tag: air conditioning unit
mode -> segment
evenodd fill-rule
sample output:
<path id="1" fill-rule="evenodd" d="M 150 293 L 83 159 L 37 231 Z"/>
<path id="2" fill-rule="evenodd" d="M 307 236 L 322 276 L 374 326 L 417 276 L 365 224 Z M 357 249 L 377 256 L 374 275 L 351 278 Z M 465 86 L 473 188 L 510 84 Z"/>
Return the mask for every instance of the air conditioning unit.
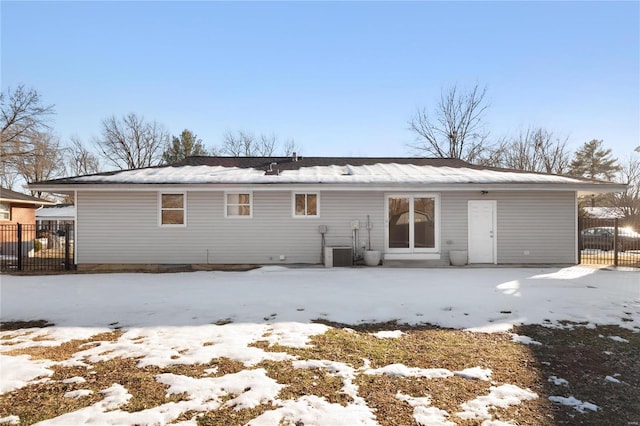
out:
<path id="1" fill-rule="evenodd" d="M 347 267 L 353 265 L 353 252 L 352 247 L 344 246 L 340 246 L 336 247 L 325 247 L 325 267 Z"/>

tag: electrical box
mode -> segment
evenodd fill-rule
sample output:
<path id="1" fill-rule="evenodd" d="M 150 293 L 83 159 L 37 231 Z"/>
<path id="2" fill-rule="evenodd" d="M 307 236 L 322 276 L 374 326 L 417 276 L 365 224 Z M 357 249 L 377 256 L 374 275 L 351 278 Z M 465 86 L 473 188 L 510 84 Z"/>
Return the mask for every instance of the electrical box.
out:
<path id="1" fill-rule="evenodd" d="M 318 228 L 318 232 L 322 234 L 324 234 L 328 232 L 328 229 L 326 225 L 319 225 Z"/>
<path id="2" fill-rule="evenodd" d="M 353 230 L 358 230 L 360 226 L 359 220 L 354 220 L 351 222 L 351 226 Z"/>
<path id="3" fill-rule="evenodd" d="M 353 265 L 353 248 L 346 246 L 341 247 L 325 247 L 325 267 L 347 267 Z"/>

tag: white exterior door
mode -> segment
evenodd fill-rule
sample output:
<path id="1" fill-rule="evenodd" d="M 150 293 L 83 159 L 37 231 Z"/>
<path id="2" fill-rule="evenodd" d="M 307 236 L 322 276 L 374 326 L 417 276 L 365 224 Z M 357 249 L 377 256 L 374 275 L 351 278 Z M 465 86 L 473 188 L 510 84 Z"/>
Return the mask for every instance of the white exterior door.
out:
<path id="1" fill-rule="evenodd" d="M 495 200 L 470 200 L 468 203 L 468 239 L 469 263 L 497 263 L 496 254 L 496 236 L 496 216 L 497 204 Z"/>

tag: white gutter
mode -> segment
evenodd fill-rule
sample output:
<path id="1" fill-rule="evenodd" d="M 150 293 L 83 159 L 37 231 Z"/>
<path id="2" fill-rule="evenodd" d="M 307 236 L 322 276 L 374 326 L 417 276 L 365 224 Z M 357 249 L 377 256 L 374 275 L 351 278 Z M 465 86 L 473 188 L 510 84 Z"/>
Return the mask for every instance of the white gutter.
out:
<path id="1" fill-rule="evenodd" d="M 480 191 L 484 190 L 517 191 L 529 190 L 540 191 L 577 191 L 583 194 L 621 192 L 627 189 L 627 184 L 606 183 L 602 184 L 582 183 L 443 183 L 425 183 L 395 184 L 345 184 L 299 183 L 295 184 L 225 183 L 208 184 L 196 183 L 168 183 L 164 184 L 154 183 L 129 184 L 125 183 L 94 183 L 80 184 L 42 185 L 34 184 L 30 185 L 30 189 L 49 192 L 96 191 L 100 192 L 105 191 L 123 190 L 132 191 L 153 191 L 169 189 L 179 191 L 216 191 L 245 190 L 250 189 L 254 191 L 283 191 L 303 189 L 313 191 L 411 191 L 428 189 L 430 191 Z"/>

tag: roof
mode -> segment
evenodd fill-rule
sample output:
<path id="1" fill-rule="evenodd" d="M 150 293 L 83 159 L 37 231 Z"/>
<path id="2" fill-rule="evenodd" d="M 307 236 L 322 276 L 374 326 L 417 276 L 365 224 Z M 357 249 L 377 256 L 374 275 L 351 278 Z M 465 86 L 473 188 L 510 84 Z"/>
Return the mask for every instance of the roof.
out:
<path id="1" fill-rule="evenodd" d="M 52 202 L 25 194 L 6 189 L 0 187 L 0 201 L 7 202 L 21 203 L 25 204 L 44 205 L 51 205 L 56 204 Z"/>
<path id="2" fill-rule="evenodd" d="M 74 219 L 76 214 L 76 210 L 75 205 L 57 205 L 53 206 L 45 207 L 36 211 L 36 219 L 45 220 L 69 220 Z"/>
<path id="3" fill-rule="evenodd" d="M 609 190 L 624 190 L 624 185 L 601 182 L 578 178 L 472 165 L 459 159 L 407 157 L 214 157 L 195 156 L 169 166 L 160 166 L 51 180 L 30 185 L 38 189 L 79 187 L 86 185 L 138 185 L 147 184 L 200 185 L 208 184 L 219 185 L 280 185 L 284 184 L 347 185 L 369 186 L 374 185 L 398 186 L 403 185 L 526 185 L 560 185 L 565 189 L 568 184 L 580 189 L 587 186 L 609 188 Z"/>

